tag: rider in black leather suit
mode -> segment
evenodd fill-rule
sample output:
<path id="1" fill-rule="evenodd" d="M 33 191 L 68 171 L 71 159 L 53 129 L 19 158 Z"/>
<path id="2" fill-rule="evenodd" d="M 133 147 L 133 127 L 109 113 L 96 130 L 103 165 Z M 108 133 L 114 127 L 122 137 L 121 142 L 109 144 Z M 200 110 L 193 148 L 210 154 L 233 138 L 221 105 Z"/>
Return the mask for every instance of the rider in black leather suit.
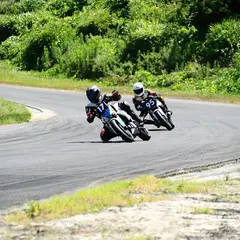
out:
<path id="1" fill-rule="evenodd" d="M 112 95 L 108 95 L 106 94 L 102 95 L 99 87 L 95 86 L 90 86 L 86 91 L 86 95 L 89 101 L 88 105 L 85 108 L 85 109 L 87 116 L 87 122 L 92 123 L 97 115 L 96 112 L 97 104 L 98 104 L 104 101 L 106 103 L 113 101 L 118 101 L 122 98 L 121 97 L 120 93 L 116 90 L 112 91 Z M 118 103 L 119 108 L 123 110 L 132 117 L 132 119 L 136 121 L 140 126 L 143 126 L 143 121 L 138 117 L 130 106 L 126 101 L 124 101 Z M 103 141 L 107 141 L 116 136 L 115 134 L 111 132 L 108 128 L 104 127 L 103 127 L 100 133 L 100 136 Z"/>
<path id="2" fill-rule="evenodd" d="M 134 96 L 132 99 L 134 105 L 137 111 L 140 111 L 140 117 L 144 115 L 145 111 L 143 108 L 143 104 L 146 99 L 151 96 L 157 99 L 162 103 L 164 107 L 164 111 L 167 115 L 169 118 L 172 114 L 172 111 L 168 108 L 165 101 L 164 100 L 163 96 L 162 96 L 158 93 L 144 88 L 143 84 L 139 82 L 136 82 L 133 86 L 133 90 Z M 144 121 L 145 124 L 154 124 L 155 126 L 155 122 L 154 120 L 146 119 Z"/>

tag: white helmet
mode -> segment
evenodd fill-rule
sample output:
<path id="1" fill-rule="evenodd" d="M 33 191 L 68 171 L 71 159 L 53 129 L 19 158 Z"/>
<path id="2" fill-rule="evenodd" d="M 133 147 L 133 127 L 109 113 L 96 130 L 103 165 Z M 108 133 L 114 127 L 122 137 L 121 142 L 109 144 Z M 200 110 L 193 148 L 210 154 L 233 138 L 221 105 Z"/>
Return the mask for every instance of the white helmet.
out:
<path id="1" fill-rule="evenodd" d="M 134 83 L 133 87 L 133 91 L 136 97 L 137 96 L 142 96 L 144 93 L 144 87 L 142 83 L 138 82 L 137 82 L 135 83 Z"/>

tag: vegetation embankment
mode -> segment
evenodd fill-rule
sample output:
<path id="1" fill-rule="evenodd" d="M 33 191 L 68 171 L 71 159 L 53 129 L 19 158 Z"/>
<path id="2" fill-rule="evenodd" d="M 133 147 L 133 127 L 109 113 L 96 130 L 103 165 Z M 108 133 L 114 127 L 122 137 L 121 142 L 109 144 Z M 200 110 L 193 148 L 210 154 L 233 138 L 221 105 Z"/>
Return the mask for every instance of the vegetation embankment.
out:
<path id="1" fill-rule="evenodd" d="M 180 180 L 159 179 L 152 176 L 143 176 L 133 180 L 126 180 L 104 185 L 97 188 L 85 189 L 78 192 L 72 195 L 56 196 L 44 201 L 39 202 L 31 201 L 25 204 L 24 209 L 14 211 L 3 218 L 8 222 L 26 224 L 33 221 L 38 222 L 47 221 L 60 218 L 64 218 L 83 213 L 95 213 L 111 206 L 122 206 L 120 207 L 137 205 L 143 202 L 149 202 L 165 200 L 172 200 L 180 194 L 196 194 L 200 193 L 204 196 L 206 201 L 222 201 L 237 202 L 240 200 L 238 191 L 240 184 L 239 178 L 235 180 L 229 179 L 199 182 Z M 206 207 L 193 206 L 192 210 L 192 214 L 216 214 L 216 212 Z M 229 198 L 229 194 L 235 197 Z"/>
<path id="2" fill-rule="evenodd" d="M 96 81 L 90 80 L 84 80 L 78 81 L 71 78 L 57 77 L 48 77 L 44 74 L 33 71 L 21 71 L 16 69 L 11 65 L 4 61 L 0 61 L 0 83 L 17 85 L 22 86 L 29 86 L 34 87 L 47 88 L 80 91 L 85 91 L 87 87 L 91 85 L 96 84 Z M 153 88 L 158 91 L 162 94 L 167 97 L 186 99 L 190 99 L 210 101 L 232 103 L 240 103 L 240 95 L 235 95 L 212 93 L 204 93 L 197 91 L 188 91 L 188 92 L 181 90 L 172 90 L 168 88 L 157 88 Z M 97 85 L 105 92 L 111 92 L 115 87 L 122 93 L 129 94 L 133 95 L 131 86 L 128 85 L 110 86 L 103 80 L 98 80 Z"/>
<path id="3" fill-rule="evenodd" d="M 179 92 L 190 92 L 194 95 L 214 96 L 219 95 L 239 95 L 240 89 L 240 47 L 239 43 L 240 31 L 240 1 L 214 0 L 201 1 L 195 0 L 121 0 L 86 0 L 82 1 L 74 0 L 32 0 L 5 0 L 0 2 L 0 58 L 11 61 L 19 69 L 27 71 L 39 71 L 42 75 L 57 77 L 61 76 L 74 79 L 79 82 L 83 79 L 88 79 L 97 83 L 101 82 L 109 86 L 131 85 L 135 81 L 142 81 L 147 87 L 164 89 L 172 94 L 179 94 Z M 57 82 L 53 81 L 52 87 L 58 87 Z"/>
<path id="4" fill-rule="evenodd" d="M 31 114 L 26 107 L 20 104 L 17 104 L 13 102 L 4 100 L 5 99 L 0 98 L 0 125 L 7 124 L 20 123 L 29 121 L 31 118 Z"/>

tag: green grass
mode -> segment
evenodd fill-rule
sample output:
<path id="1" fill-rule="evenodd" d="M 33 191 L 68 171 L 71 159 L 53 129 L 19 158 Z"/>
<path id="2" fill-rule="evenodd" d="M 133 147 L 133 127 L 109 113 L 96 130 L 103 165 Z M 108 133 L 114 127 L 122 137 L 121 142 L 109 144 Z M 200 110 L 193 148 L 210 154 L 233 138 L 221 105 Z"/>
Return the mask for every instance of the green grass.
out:
<path id="1" fill-rule="evenodd" d="M 59 78 L 47 77 L 40 73 L 31 71 L 29 72 L 23 71 L 19 71 L 14 68 L 5 61 L 0 61 L 0 83 L 5 84 L 9 84 L 14 85 L 35 87 L 44 88 L 60 89 L 65 90 L 81 91 L 85 91 L 87 87 L 91 85 L 96 84 L 100 87 L 102 91 L 106 92 L 110 92 L 116 88 L 122 93 L 127 94 L 132 94 L 132 86 L 107 86 L 106 81 L 103 79 L 102 81 L 96 82 L 88 80 L 76 80 L 68 78 L 60 77 Z M 177 98 L 182 99 L 188 99 L 199 100 L 220 102 L 233 103 L 240 103 L 240 95 L 233 95 L 211 94 L 205 94 L 201 92 L 174 91 L 169 89 L 163 89 L 155 88 L 155 90 L 167 97 Z M 107 81 L 109 84 L 109 77 Z M 114 79 L 111 81 L 115 81 Z"/>
<path id="2" fill-rule="evenodd" d="M 211 200 L 214 202 L 227 202 L 240 203 L 240 194 L 236 194 L 238 193 L 231 195 L 229 195 L 227 194 L 213 197 Z"/>
<path id="3" fill-rule="evenodd" d="M 27 109 L 25 106 L 9 101 L 3 100 L 5 99 L 0 98 L 0 125 L 11 124 L 16 123 L 20 123 L 29 121 L 31 118 L 31 114 Z"/>
<path id="4" fill-rule="evenodd" d="M 194 207 L 191 213 L 194 214 L 209 214 L 207 215 L 211 214 L 215 214 L 215 210 L 207 207 Z"/>
<path id="5" fill-rule="evenodd" d="M 213 193 L 217 191 L 220 192 L 224 191 L 224 181 L 210 181 L 202 183 L 187 181 L 174 181 L 167 179 L 159 179 L 153 176 L 143 176 L 133 180 L 125 180 L 104 185 L 96 188 L 85 189 L 71 195 L 55 196 L 47 200 L 38 202 L 32 201 L 26 203 L 23 210 L 14 210 L 3 218 L 8 222 L 23 223 L 27 224 L 32 221 L 44 221 L 69 217 L 77 214 L 86 213 L 95 213 L 111 206 L 119 206 L 123 207 L 137 205 L 143 202 L 148 202 L 164 200 L 171 200 L 176 194 L 183 193 Z"/>
<path id="6" fill-rule="evenodd" d="M 227 181 L 226 178 L 224 180 L 227 184 L 229 187 L 229 191 L 225 192 L 221 193 L 223 194 L 218 194 L 218 195 L 211 198 L 210 201 L 217 202 L 225 202 L 240 203 L 240 180 L 239 178 L 235 179 L 230 178 L 229 177 Z"/>
<path id="7" fill-rule="evenodd" d="M 135 236 L 133 237 L 132 237 L 128 240 L 150 240 L 155 239 L 153 237 L 149 236 Z"/>

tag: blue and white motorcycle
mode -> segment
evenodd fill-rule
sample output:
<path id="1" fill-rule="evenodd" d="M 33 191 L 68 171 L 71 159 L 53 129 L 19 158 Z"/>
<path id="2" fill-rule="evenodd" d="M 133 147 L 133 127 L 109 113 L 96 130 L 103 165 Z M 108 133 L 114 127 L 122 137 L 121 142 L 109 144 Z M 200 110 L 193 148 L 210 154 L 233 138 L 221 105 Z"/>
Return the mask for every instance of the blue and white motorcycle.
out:
<path id="1" fill-rule="evenodd" d="M 124 141 L 129 142 L 133 142 L 134 140 L 137 136 L 143 140 L 144 141 L 148 141 L 151 137 L 149 134 L 148 130 L 144 127 L 139 127 L 128 114 L 124 111 L 120 109 L 117 103 L 113 104 L 108 104 L 103 101 L 97 106 L 97 114 L 104 125 L 106 127 L 112 131 L 115 135 L 121 137 Z"/>
<path id="2" fill-rule="evenodd" d="M 144 121 L 145 118 L 146 120 L 146 115 L 147 117 L 148 113 L 153 120 L 155 125 L 159 128 L 161 126 L 162 126 L 166 127 L 169 131 L 173 129 L 175 127 L 172 121 L 171 116 L 167 114 L 164 110 L 164 106 L 163 105 L 158 99 L 151 96 L 152 97 L 149 97 L 144 101 L 143 106 L 144 112 L 142 116 Z"/>

